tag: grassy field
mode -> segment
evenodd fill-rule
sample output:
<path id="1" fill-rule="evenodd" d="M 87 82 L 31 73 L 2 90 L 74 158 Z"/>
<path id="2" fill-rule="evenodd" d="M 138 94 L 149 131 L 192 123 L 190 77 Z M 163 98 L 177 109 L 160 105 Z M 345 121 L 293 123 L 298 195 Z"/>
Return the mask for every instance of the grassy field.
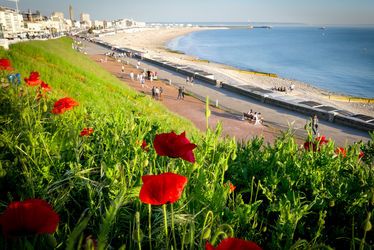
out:
<path id="1" fill-rule="evenodd" d="M 374 201 L 373 141 L 363 144 L 359 142 L 345 149 L 345 154 L 337 152 L 333 141 L 326 142 L 308 150 L 294 142 L 292 131 L 286 132 L 272 144 L 265 144 L 260 137 L 238 145 L 234 139 L 220 139 L 220 127 L 203 135 L 188 121 L 171 113 L 164 107 L 150 98 L 127 87 L 87 57 L 73 50 L 71 38 L 14 44 L 9 51 L 0 50 L 0 58 L 9 58 L 14 68 L 23 78 L 28 77 L 31 71 L 39 72 L 42 80 L 52 86 L 52 91 L 38 99 L 38 87 L 27 86 L 24 81 L 19 85 L 8 83 L 6 79 L 8 72 L 2 71 L 2 84 L 0 90 L 0 211 L 2 215 L 0 222 L 4 233 L 6 208 L 11 202 L 37 198 L 45 200 L 59 216 L 58 228 L 51 234 L 31 234 L 29 227 L 11 238 L 5 233 L 0 238 L 0 249 L 204 249 L 206 242 L 216 245 L 225 238 L 233 237 L 254 241 L 264 249 L 373 249 L 374 235 L 371 226 Z M 187 178 L 186 185 L 175 203 L 162 205 L 148 205 L 138 197 L 143 185 L 142 176 L 166 173 L 176 173 Z M 193 151 L 195 162 L 164 156 L 155 150 L 154 139 L 161 134 L 170 132 L 185 133 L 190 142 L 197 146 Z M 56 101 L 65 97 L 72 98 L 80 104 L 60 115 L 51 112 Z M 93 128 L 94 132 L 88 136 L 79 136 L 83 128 Z M 169 149 L 174 152 L 180 146 L 176 145 Z M 148 144 L 147 148 L 141 147 L 143 140 Z M 359 157 L 361 150 L 365 157 Z"/>

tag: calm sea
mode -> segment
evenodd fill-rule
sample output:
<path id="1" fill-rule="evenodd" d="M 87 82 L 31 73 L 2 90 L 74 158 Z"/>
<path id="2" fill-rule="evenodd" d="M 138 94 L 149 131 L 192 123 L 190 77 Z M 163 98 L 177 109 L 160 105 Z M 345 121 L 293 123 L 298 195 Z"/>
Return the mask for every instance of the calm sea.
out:
<path id="1" fill-rule="evenodd" d="M 247 29 L 243 28 L 194 32 L 182 37 L 177 38 L 169 42 L 168 47 L 207 60 L 233 66 L 242 69 L 261 71 L 275 73 L 282 77 L 302 81 L 317 87 L 334 92 L 350 95 L 374 98 L 374 28 L 352 28 L 330 27 L 323 29 L 316 27 L 274 27 L 270 29 Z"/>

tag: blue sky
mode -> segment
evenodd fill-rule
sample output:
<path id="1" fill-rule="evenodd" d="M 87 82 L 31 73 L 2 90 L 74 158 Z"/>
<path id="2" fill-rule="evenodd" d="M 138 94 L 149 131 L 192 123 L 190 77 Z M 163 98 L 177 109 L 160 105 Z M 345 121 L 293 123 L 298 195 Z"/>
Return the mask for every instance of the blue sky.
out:
<path id="1" fill-rule="evenodd" d="M 91 19 L 104 20 L 102 19 L 111 20 L 121 18 L 132 18 L 139 21 L 154 22 L 160 21 L 165 22 L 205 22 L 209 21 L 224 22 L 246 22 L 249 20 L 255 22 L 291 22 L 311 24 L 374 24 L 374 0 L 230 0 L 191 0 L 187 1 L 177 0 L 19 0 L 19 8 L 22 10 L 38 10 L 45 15 L 49 15 L 54 11 L 63 11 L 67 17 L 69 3 L 73 6 L 75 17 L 78 18 L 81 12 L 90 13 Z M 0 5 L 15 7 L 15 2 L 10 2 L 6 0 L 0 0 Z"/>

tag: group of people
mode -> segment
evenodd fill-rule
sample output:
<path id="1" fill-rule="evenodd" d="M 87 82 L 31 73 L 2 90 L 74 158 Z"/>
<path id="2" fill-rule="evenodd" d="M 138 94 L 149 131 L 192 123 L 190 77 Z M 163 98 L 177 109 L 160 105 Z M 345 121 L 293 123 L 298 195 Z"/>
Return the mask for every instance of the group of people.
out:
<path id="1" fill-rule="evenodd" d="M 288 91 L 292 92 L 295 88 L 295 86 L 296 85 L 292 84 L 288 87 L 284 86 L 275 87 L 277 86 L 272 87 L 271 90 L 275 90 L 277 91 L 284 92 L 288 93 L 286 92 Z"/>
<path id="2" fill-rule="evenodd" d="M 254 122 L 255 125 L 262 124 L 263 124 L 263 118 L 260 112 L 253 112 L 251 108 L 247 113 L 243 113 L 242 121 L 243 120 L 248 120 L 252 122 Z"/>
<path id="3" fill-rule="evenodd" d="M 178 95 L 177 99 L 179 100 L 180 99 L 184 99 L 185 94 L 185 90 L 184 85 L 183 87 L 179 87 L 178 90 Z"/>
<path id="4" fill-rule="evenodd" d="M 153 86 L 152 89 L 152 98 L 156 99 L 157 100 L 162 100 L 162 98 L 163 88 L 161 87 L 157 87 Z"/>
<path id="5" fill-rule="evenodd" d="M 191 84 L 192 86 L 194 82 L 194 78 L 192 75 L 191 77 L 187 76 L 186 80 L 186 84 L 192 83 Z"/>

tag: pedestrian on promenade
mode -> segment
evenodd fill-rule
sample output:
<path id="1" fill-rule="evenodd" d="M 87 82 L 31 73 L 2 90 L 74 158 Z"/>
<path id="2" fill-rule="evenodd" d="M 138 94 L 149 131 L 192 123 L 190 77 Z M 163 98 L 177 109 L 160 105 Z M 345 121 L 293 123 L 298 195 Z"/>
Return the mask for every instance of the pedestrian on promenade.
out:
<path id="1" fill-rule="evenodd" d="M 131 71 L 129 75 L 132 81 L 133 79 L 134 81 L 134 73 L 132 72 Z"/>
<path id="2" fill-rule="evenodd" d="M 182 90 L 182 99 L 184 99 L 185 91 L 185 87 L 183 85 Z"/>
<path id="3" fill-rule="evenodd" d="M 182 97 L 182 87 L 179 87 L 178 90 L 178 95 L 177 99 L 181 99 Z"/>
<path id="4" fill-rule="evenodd" d="M 314 116 L 312 118 L 312 122 L 311 122 L 313 134 L 315 136 L 319 136 L 318 129 L 319 125 L 318 122 L 319 124 L 318 118 L 316 114 L 314 114 Z"/>
<path id="5" fill-rule="evenodd" d="M 159 87 L 159 97 L 162 102 L 162 98 L 163 88 L 162 87 Z"/>
<path id="6" fill-rule="evenodd" d="M 190 78 L 191 85 L 195 84 L 194 83 L 194 77 L 192 75 Z"/>
<path id="7" fill-rule="evenodd" d="M 123 76 L 125 72 L 125 68 L 123 64 L 121 67 L 121 75 Z"/>
<path id="8" fill-rule="evenodd" d="M 145 79 L 143 76 L 141 79 L 141 85 L 143 89 L 145 84 Z"/>
<path id="9" fill-rule="evenodd" d="M 155 86 L 153 86 L 152 89 L 152 97 L 154 100 L 155 96 Z"/>
<path id="10" fill-rule="evenodd" d="M 190 83 L 189 82 L 189 77 L 187 75 L 186 80 L 186 84 Z"/>
<path id="11" fill-rule="evenodd" d="M 160 90 L 157 86 L 155 89 L 155 94 L 156 100 L 159 100 L 160 94 Z"/>

